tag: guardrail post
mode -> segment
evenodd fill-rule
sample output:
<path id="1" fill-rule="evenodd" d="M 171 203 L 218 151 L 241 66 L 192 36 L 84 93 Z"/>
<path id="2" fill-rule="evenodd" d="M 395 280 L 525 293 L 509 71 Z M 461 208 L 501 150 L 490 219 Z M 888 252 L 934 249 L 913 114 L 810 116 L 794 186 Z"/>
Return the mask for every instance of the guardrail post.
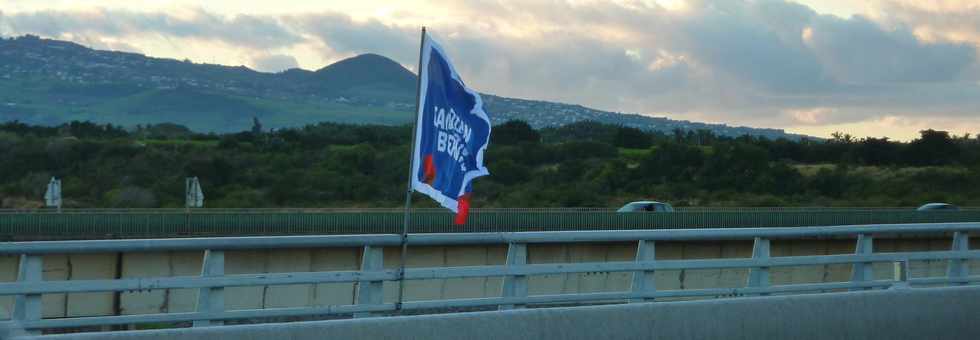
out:
<path id="1" fill-rule="evenodd" d="M 210 287 L 208 288 L 200 288 L 199 290 L 196 308 L 197 312 L 207 314 L 224 312 L 224 287 Z M 224 276 L 225 262 L 224 251 L 205 250 L 203 259 L 201 277 Z M 196 320 L 192 323 L 194 327 L 201 327 L 222 325 L 224 321 L 216 320 Z"/>
<path id="2" fill-rule="evenodd" d="M 911 274 L 909 268 L 909 260 L 902 260 L 894 262 L 894 279 L 895 283 L 892 285 L 892 288 L 908 288 L 910 285 Z"/>
<path id="3" fill-rule="evenodd" d="M 358 281 L 358 287 L 356 305 L 370 305 L 381 304 L 383 301 L 383 285 L 384 281 Z M 378 271 L 383 270 L 383 247 L 366 245 L 363 249 L 361 268 L 362 273 L 370 271 Z M 371 316 L 371 312 L 361 312 L 353 314 L 355 318 L 367 317 Z"/>
<path id="4" fill-rule="evenodd" d="M 948 266 L 947 275 L 950 280 L 966 278 L 969 274 L 969 267 L 964 259 L 960 258 L 955 259 L 950 259 Z M 964 252 L 969 251 L 969 234 L 966 232 L 955 232 L 954 234 L 951 251 Z M 964 285 L 968 282 L 951 282 L 950 285 Z"/>
<path id="5" fill-rule="evenodd" d="M 655 274 L 655 270 L 634 271 L 632 278 L 631 292 L 636 293 L 647 294 L 656 292 Z M 636 262 L 648 262 L 655 261 L 655 241 L 639 240 L 637 248 L 636 258 Z M 653 297 L 631 298 L 630 303 L 655 301 Z"/>
<path id="6" fill-rule="evenodd" d="M 751 267 L 747 280 L 747 287 L 756 288 L 765 288 L 770 286 L 769 266 Z M 755 260 L 768 260 L 770 257 L 770 239 L 756 237 L 754 240 L 752 258 Z M 768 293 L 762 293 L 758 295 L 768 295 Z"/>
<path id="7" fill-rule="evenodd" d="M 873 268 L 871 262 L 858 262 L 853 263 L 851 281 L 855 283 L 861 282 L 865 282 L 873 280 Z M 873 239 L 872 235 L 866 234 L 859 234 L 856 243 L 855 255 L 869 255 L 873 254 Z M 853 289 L 851 290 L 867 290 L 872 289 L 869 287 L 863 287 L 865 288 Z"/>
<path id="8" fill-rule="evenodd" d="M 42 319 L 42 294 L 23 294 L 16 296 L 14 311 L 12 318 L 14 322 L 37 321 Z M 39 255 L 21 255 L 19 265 L 17 282 L 34 283 L 43 281 L 43 257 Z M 32 335 L 40 335 L 40 331 L 29 331 L 28 333 Z"/>
<path id="9" fill-rule="evenodd" d="M 528 292 L 527 279 L 526 275 L 509 275 L 504 277 L 502 288 L 502 298 L 528 297 Z M 526 244 L 520 243 L 509 243 L 506 261 L 506 267 L 519 266 L 527 264 L 527 251 Z M 519 308 L 524 308 L 522 304 L 499 305 L 499 310 L 505 310 Z"/>

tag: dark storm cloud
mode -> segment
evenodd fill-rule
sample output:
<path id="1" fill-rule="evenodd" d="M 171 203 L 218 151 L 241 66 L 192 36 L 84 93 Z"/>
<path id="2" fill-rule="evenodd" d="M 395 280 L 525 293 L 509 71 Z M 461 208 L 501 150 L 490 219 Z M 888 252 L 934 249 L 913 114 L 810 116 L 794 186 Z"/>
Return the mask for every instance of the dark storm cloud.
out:
<path id="1" fill-rule="evenodd" d="M 500 39 L 494 30 L 470 30 L 458 27 L 448 29 L 453 38 L 445 39 L 467 63 L 462 67 L 492 88 L 505 88 L 508 95 L 533 94 L 547 99 L 561 100 L 626 111 L 655 112 L 695 112 L 715 120 L 786 125 L 794 122 L 787 119 L 786 111 L 811 108 L 836 107 L 845 108 L 823 116 L 825 124 L 860 121 L 877 115 L 924 111 L 964 116 L 977 103 L 980 92 L 970 76 L 976 67 L 976 56 L 969 45 L 921 41 L 906 30 L 883 27 L 859 16 L 846 19 L 818 14 L 808 7 L 790 1 L 692 1 L 681 15 L 656 6 L 622 6 L 607 4 L 572 5 L 562 2 L 514 7 L 494 5 L 476 12 L 544 28 L 544 33 L 513 39 Z M 602 32 L 605 28 L 627 33 L 630 38 L 605 40 L 589 31 Z M 665 59 L 667 67 L 649 67 Z M 479 24 L 492 26 L 497 21 L 489 19 Z"/>
<path id="2" fill-rule="evenodd" d="M 661 58 L 656 46 L 644 46 L 642 41 L 627 45 L 567 29 L 593 24 L 628 29 L 630 25 L 649 24 L 652 18 L 643 19 L 648 12 L 665 12 L 661 7 L 649 7 L 636 10 L 601 4 L 574 6 L 561 2 L 530 2 L 511 7 L 499 2 L 474 1 L 446 3 L 466 23 L 443 23 L 429 27 L 431 33 L 440 40 L 458 62 L 456 66 L 474 84 L 487 92 L 519 97 L 564 101 L 614 109 L 655 93 L 667 92 L 686 85 L 690 66 L 684 60 L 662 60 L 658 67 L 650 67 Z M 323 14 L 289 17 L 282 20 L 314 36 L 333 51 L 343 54 L 354 54 L 372 52 L 386 55 L 405 65 L 415 68 L 420 27 L 393 25 L 374 20 L 356 21 L 343 14 Z M 500 33 L 522 23 L 519 27 L 534 29 L 538 25 L 560 27 L 518 38 Z"/>
<path id="3" fill-rule="evenodd" d="M 495 40 L 491 37 L 448 37 L 443 39 L 456 59 L 467 61 L 459 65 L 462 72 L 475 76 L 476 80 L 501 89 L 505 83 L 509 91 L 505 94 L 526 97 L 541 96 L 548 99 L 615 108 L 653 94 L 662 93 L 684 86 L 688 78 L 689 65 L 682 60 L 665 60 L 660 67 L 655 69 L 650 66 L 661 56 L 637 50 L 632 51 L 619 45 L 599 39 L 578 37 L 550 32 L 531 43 L 519 40 Z"/>
<path id="4" fill-rule="evenodd" d="M 707 4 L 697 10 L 696 14 L 683 21 L 675 44 L 706 65 L 735 74 L 739 79 L 751 80 L 766 87 L 769 91 L 815 91 L 835 88 L 841 90 L 840 83 L 855 84 L 890 82 L 908 82 L 953 81 L 977 60 L 974 46 L 939 42 L 927 43 L 919 40 L 904 26 L 890 31 L 863 17 L 857 16 L 848 19 L 818 14 L 803 5 L 778 1 L 761 1 L 735 5 L 730 1 L 726 7 Z"/>
<path id="5" fill-rule="evenodd" d="M 335 13 L 325 13 L 314 15 L 292 16 L 284 19 L 306 33 L 313 36 L 335 53 L 344 54 L 353 54 L 374 53 L 384 55 L 406 64 L 412 64 L 410 60 L 417 59 L 418 41 L 418 35 L 413 28 L 400 27 L 387 25 L 377 20 L 370 20 L 363 22 L 356 22 L 347 15 Z"/>
<path id="6" fill-rule="evenodd" d="M 957 43 L 924 43 L 914 36 L 908 27 L 901 26 L 892 31 L 886 31 L 876 24 L 860 16 L 845 20 L 834 17 L 823 16 L 813 22 L 812 33 L 808 42 L 820 59 L 837 78 L 850 83 L 909 82 L 943 82 L 955 80 L 970 66 L 976 62 L 976 50 L 974 46 Z"/>
<path id="7" fill-rule="evenodd" d="M 703 1 L 692 5 L 690 12 L 667 27 L 656 27 L 645 32 L 651 36 L 670 35 L 666 48 L 688 56 L 699 68 L 715 72 L 711 77 L 691 80 L 694 84 L 686 93 L 699 92 L 700 112 L 719 120 L 738 121 L 743 120 L 782 125 L 798 123 L 786 116 L 787 111 L 806 109 L 835 108 L 834 113 L 820 116 L 821 124 L 857 122 L 887 115 L 939 115 L 964 117 L 976 114 L 975 108 L 980 106 L 980 89 L 978 85 L 976 45 L 938 41 L 923 41 L 901 25 L 886 27 L 859 16 L 846 19 L 818 14 L 803 5 L 780 1 Z M 662 97 L 651 99 L 650 107 L 661 107 L 661 102 L 675 99 Z"/>
<path id="8" fill-rule="evenodd" d="M 768 91 L 783 92 L 796 92 L 825 90 L 832 87 L 831 80 L 826 77 L 823 67 L 809 49 L 804 46 L 800 37 L 807 24 L 816 14 L 802 5 L 769 1 L 751 5 L 731 5 L 705 4 L 695 15 L 680 22 L 674 44 L 705 65 L 732 74 L 737 78 L 753 83 Z"/>

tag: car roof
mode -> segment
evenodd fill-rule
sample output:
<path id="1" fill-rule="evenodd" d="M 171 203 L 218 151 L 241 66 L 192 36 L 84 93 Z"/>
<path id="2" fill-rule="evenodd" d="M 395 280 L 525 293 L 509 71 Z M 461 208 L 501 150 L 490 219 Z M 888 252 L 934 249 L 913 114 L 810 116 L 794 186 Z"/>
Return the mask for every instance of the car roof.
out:
<path id="1" fill-rule="evenodd" d="M 626 203 L 629 205 L 632 204 L 664 204 L 663 202 L 653 201 L 635 201 L 633 202 Z"/>
<path id="2" fill-rule="evenodd" d="M 930 207 L 936 207 L 949 206 L 953 206 L 952 204 L 946 203 L 928 203 L 923 205 L 919 208 Z"/>
<path id="3" fill-rule="evenodd" d="M 915 209 L 918 211 L 935 211 L 942 210 L 951 211 L 961 209 L 957 206 L 952 204 L 944 203 L 927 203 Z"/>

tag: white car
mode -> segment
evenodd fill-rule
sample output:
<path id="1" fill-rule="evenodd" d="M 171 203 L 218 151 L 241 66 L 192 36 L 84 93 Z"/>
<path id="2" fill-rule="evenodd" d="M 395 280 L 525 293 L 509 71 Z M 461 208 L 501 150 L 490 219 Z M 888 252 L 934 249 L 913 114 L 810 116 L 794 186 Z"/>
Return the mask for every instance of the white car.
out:
<path id="1" fill-rule="evenodd" d="M 673 212 L 674 210 L 670 204 L 661 202 L 653 201 L 638 201 L 634 202 L 630 202 L 616 211 L 620 213 L 635 212 Z"/>
<path id="2" fill-rule="evenodd" d="M 918 211 L 958 211 L 959 207 L 951 204 L 945 203 L 928 203 L 923 205 L 916 209 Z"/>

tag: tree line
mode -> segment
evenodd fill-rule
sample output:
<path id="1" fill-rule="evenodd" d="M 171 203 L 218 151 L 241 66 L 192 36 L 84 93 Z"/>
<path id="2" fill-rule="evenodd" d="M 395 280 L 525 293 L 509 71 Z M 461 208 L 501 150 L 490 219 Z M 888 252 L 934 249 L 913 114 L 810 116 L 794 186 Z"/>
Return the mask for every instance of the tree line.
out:
<path id="1" fill-rule="evenodd" d="M 492 174 L 474 183 L 474 207 L 614 207 L 633 200 L 650 199 L 670 202 L 677 206 L 913 206 L 926 202 L 938 201 L 980 206 L 980 139 L 931 130 L 922 131 L 920 137 L 909 142 L 835 134 L 831 139 L 776 140 L 749 136 L 731 138 L 704 131 L 653 132 L 590 121 L 537 130 L 518 120 L 495 126 L 485 159 Z M 176 124 L 153 124 L 131 128 L 87 122 L 72 122 L 57 126 L 37 126 L 11 122 L 0 124 L 0 190 L 3 208 L 39 207 L 47 181 L 54 176 L 62 179 L 66 207 L 180 207 L 183 203 L 184 177 L 198 176 L 204 189 L 206 207 L 397 207 L 402 203 L 408 166 L 411 128 L 407 126 L 351 125 L 327 123 L 269 131 L 259 129 L 231 134 L 196 133 Z M 417 199 L 420 206 L 435 206 L 429 200 Z"/>

